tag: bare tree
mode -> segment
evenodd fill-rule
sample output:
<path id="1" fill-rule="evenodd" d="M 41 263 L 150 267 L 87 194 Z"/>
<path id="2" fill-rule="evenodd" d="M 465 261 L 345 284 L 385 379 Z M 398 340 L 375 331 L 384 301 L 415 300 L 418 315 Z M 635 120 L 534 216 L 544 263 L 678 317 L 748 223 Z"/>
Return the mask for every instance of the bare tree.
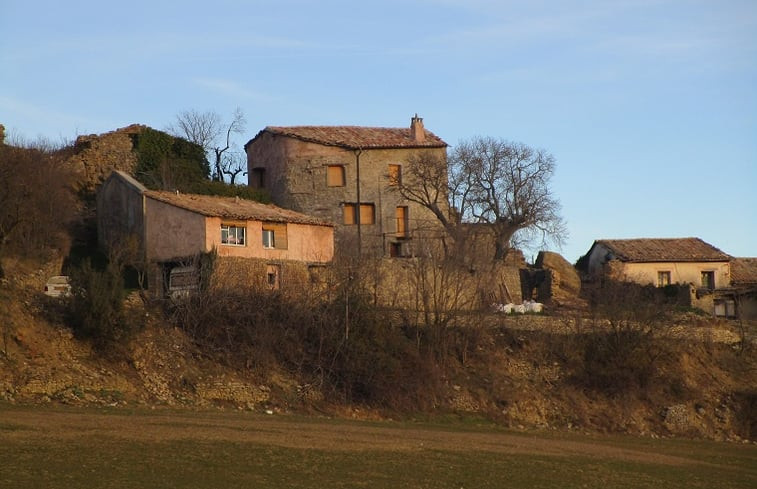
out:
<path id="1" fill-rule="evenodd" d="M 457 223 L 456 216 L 450 215 L 448 199 L 448 173 L 447 166 L 443 160 L 436 156 L 424 153 L 410 158 L 405 168 L 405 174 L 395 187 L 400 193 L 404 199 L 417 203 L 429 209 L 446 229 L 452 230 Z"/>
<path id="2" fill-rule="evenodd" d="M 428 157 L 413 158 L 408 162 L 407 172 L 410 176 L 398 188 L 403 197 L 424 206 L 433 212 L 455 241 L 459 241 L 465 235 L 463 223 L 479 224 L 490 230 L 494 241 L 494 260 L 502 260 L 511 249 L 541 239 L 542 244 L 551 241 L 559 245 L 568 233 L 560 213 L 560 202 L 553 196 L 549 185 L 555 166 L 554 156 L 540 149 L 534 149 L 526 145 L 488 137 L 478 137 L 467 141 L 463 141 L 449 154 L 449 169 L 442 161 Z"/>
<path id="3" fill-rule="evenodd" d="M 29 256 L 42 253 L 49 248 L 55 248 L 65 253 L 69 245 L 68 226 L 76 216 L 77 206 L 72 184 L 73 178 L 71 171 L 65 164 L 65 150 L 56 148 L 46 140 L 33 143 L 24 143 L 27 147 L 0 145 L 0 277 L 3 277 L 2 258 L 8 253 Z"/>
<path id="4" fill-rule="evenodd" d="M 468 141 L 462 141 L 453 151 L 450 158 L 450 199 L 464 221 L 483 224 L 493 232 L 495 244 L 495 260 L 504 258 L 509 250 L 540 239 L 542 244 L 551 241 L 560 245 L 567 234 L 566 226 L 560 214 L 560 205 L 549 186 L 555 167 L 555 157 L 541 149 L 534 149 L 526 145 L 488 137 L 479 137 Z"/>
<path id="5" fill-rule="evenodd" d="M 243 111 L 239 108 L 235 108 L 230 122 L 225 123 L 217 112 L 213 111 L 200 112 L 193 109 L 184 111 L 178 114 L 175 122 L 168 127 L 167 131 L 176 136 L 182 137 L 203 147 L 213 165 L 212 179 L 216 181 L 223 181 L 226 175 L 229 179 L 230 184 L 235 184 L 236 177 L 246 169 L 246 159 L 241 151 L 234 151 L 235 145 L 232 139 L 232 135 L 242 135 L 246 129 L 246 121 Z"/>

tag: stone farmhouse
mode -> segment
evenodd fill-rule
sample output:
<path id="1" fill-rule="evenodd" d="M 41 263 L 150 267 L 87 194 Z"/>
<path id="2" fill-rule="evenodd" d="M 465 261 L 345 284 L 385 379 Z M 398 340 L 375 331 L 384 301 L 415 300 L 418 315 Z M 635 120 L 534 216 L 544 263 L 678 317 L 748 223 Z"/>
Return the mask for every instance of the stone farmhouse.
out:
<path id="1" fill-rule="evenodd" d="M 215 250 L 218 257 L 214 273 L 223 274 L 223 280 L 243 284 L 259 284 L 276 289 L 290 284 L 295 288 L 308 274 L 319 273 L 323 266 L 332 260 L 334 253 L 333 225 L 325 220 L 269 205 L 243 199 L 149 190 L 126 173 L 115 170 L 99 189 L 97 196 L 98 241 L 105 250 L 131 246 L 130 252 L 147 266 L 148 288 L 157 296 L 183 288 L 197 286 L 198 272 L 197 257 Z"/>
<path id="2" fill-rule="evenodd" d="M 734 258 L 700 239 L 691 238 L 596 240 L 582 260 L 589 278 L 594 279 L 602 277 L 658 287 L 665 287 L 671 285 L 688 286 L 687 304 L 723 317 L 750 319 L 757 317 L 757 259 L 743 258 Z"/>
<path id="3" fill-rule="evenodd" d="M 251 187 L 266 189 L 276 205 L 335 222 L 337 246 L 340 253 L 354 252 L 358 255 L 389 256 L 411 256 L 414 252 L 414 244 L 426 237 L 440 236 L 441 230 L 438 221 L 430 211 L 417 204 L 404 200 L 395 188 L 403 178 L 410 178 L 402 170 L 412 158 L 431 157 L 446 167 L 446 143 L 424 127 L 422 119 L 415 115 L 407 128 L 339 126 L 318 126 L 266 127 L 245 145 L 248 161 L 248 183 Z"/>
<path id="4" fill-rule="evenodd" d="M 616 279 L 620 279 L 645 285 L 649 284 L 661 287 L 668 285 L 690 283 L 697 287 L 710 290 L 730 284 L 730 256 L 698 238 L 674 238 L 670 239 L 607 239 L 595 241 L 587 254 L 587 271 L 590 276 L 604 275 Z"/>

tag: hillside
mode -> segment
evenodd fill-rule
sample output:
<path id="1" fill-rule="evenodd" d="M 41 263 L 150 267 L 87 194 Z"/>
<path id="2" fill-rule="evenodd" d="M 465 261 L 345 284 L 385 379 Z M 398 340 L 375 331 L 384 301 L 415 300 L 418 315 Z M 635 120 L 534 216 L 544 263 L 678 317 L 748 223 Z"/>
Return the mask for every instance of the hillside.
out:
<path id="1" fill-rule="evenodd" d="M 253 360 L 244 365 L 218 353 L 202 349 L 180 329 L 168 324 L 159 308 L 146 307 L 135 293 L 128 300 L 129 312 L 145 317 L 145 328 L 124 347 L 106 352 L 94 350 L 89 343 L 75 339 L 70 329 L 63 324 L 64 306 L 40 293 L 47 277 L 56 273 L 59 263 L 40 266 L 8 260 L 1 288 L 0 304 L 5 318 L 0 356 L 0 400 L 13 403 L 55 403 L 124 406 L 140 405 L 197 408 L 227 408 L 285 413 L 313 413 L 351 417 L 385 417 L 482 416 L 513 428 L 622 432 L 651 436 L 680 436 L 730 440 L 757 439 L 757 362 L 753 343 L 740 344 L 740 331 L 735 325 L 687 315 L 669 330 L 671 338 L 658 341 L 665 344 L 664 355 L 658 355 L 642 386 L 623 386 L 625 372 L 610 372 L 616 381 L 602 384 L 582 370 L 588 350 L 577 350 L 577 329 L 589 325 L 567 316 L 496 317 L 470 340 L 472 348 L 463 360 L 457 351 L 437 359 L 427 387 L 423 378 L 418 378 L 418 389 L 432 389 L 432 403 L 412 403 L 400 400 L 412 398 L 407 378 L 371 380 L 382 383 L 382 399 L 364 402 L 347 401 L 325 385 L 314 384 L 312 372 L 273 361 L 262 368 Z"/>

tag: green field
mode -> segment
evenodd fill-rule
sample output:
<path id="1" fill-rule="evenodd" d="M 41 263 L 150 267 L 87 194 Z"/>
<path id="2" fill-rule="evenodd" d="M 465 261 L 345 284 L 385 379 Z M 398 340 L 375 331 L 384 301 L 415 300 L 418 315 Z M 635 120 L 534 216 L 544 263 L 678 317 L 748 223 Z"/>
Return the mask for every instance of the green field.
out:
<path id="1" fill-rule="evenodd" d="M 115 410 L 0 405 L 0 488 L 244 488 L 263 487 L 300 488 L 594 488 L 757 488 L 757 446 L 752 444 L 572 434 L 510 431 L 482 422 L 410 423 L 388 422 L 362 422 L 223 411 Z"/>

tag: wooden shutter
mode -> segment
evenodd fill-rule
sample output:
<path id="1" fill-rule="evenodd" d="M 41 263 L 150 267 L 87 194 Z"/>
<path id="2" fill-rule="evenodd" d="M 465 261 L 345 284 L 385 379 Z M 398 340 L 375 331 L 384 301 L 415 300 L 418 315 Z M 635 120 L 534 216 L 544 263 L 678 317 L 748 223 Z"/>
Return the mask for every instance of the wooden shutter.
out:
<path id="1" fill-rule="evenodd" d="M 340 165 L 329 165 L 327 168 L 327 186 L 332 187 L 336 187 L 345 186 L 345 170 L 344 166 Z"/>
<path id="2" fill-rule="evenodd" d="M 356 219 L 355 204 L 349 204 L 345 203 L 343 207 L 343 224 L 348 225 L 352 225 L 356 224 Z"/>
<path id="3" fill-rule="evenodd" d="M 375 208 L 374 204 L 360 204 L 360 224 L 364 225 L 375 224 Z"/>

